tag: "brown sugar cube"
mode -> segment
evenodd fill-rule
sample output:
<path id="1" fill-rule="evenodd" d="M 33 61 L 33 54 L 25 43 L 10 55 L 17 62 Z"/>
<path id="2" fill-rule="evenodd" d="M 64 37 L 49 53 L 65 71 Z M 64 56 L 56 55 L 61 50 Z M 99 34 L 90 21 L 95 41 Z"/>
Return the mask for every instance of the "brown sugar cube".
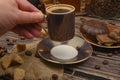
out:
<path id="1" fill-rule="evenodd" d="M 17 67 L 14 71 L 14 80 L 24 80 L 25 74 L 25 70 L 18 68 Z"/>
<path id="2" fill-rule="evenodd" d="M 17 45 L 17 50 L 18 52 L 22 52 L 22 51 L 26 50 L 26 44 L 24 43 L 20 43 L 18 44 Z"/>
<path id="3" fill-rule="evenodd" d="M 109 46 L 114 45 L 112 44 L 116 43 L 116 41 L 110 38 L 109 38 L 107 34 L 99 34 L 101 35 L 97 35 L 96 37 L 98 41 L 99 44 Z"/>
<path id="4" fill-rule="evenodd" d="M 15 54 L 13 58 L 13 61 L 17 63 L 22 64 L 24 63 L 24 60 L 17 54 Z"/>
<path id="5" fill-rule="evenodd" d="M 3 56 L 1 60 L 1 64 L 4 70 L 5 69 L 6 69 L 10 66 L 12 59 L 9 55 L 4 55 L 6 56 Z"/>

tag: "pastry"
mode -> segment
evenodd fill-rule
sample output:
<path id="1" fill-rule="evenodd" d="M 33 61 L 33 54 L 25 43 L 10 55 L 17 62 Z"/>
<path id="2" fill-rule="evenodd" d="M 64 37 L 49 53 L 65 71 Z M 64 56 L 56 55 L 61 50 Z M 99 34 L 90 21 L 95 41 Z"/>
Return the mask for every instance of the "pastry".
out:
<path id="1" fill-rule="evenodd" d="M 108 34 L 109 37 L 115 40 L 119 43 L 120 43 L 120 28 L 116 29 L 115 29 Z"/>
<path id="2" fill-rule="evenodd" d="M 116 42 L 116 41 L 110 38 L 109 38 L 107 34 L 100 34 L 102 35 L 97 35 L 96 37 L 98 41 L 98 44 L 108 46 L 114 45 Z"/>
<path id="3" fill-rule="evenodd" d="M 96 35 L 103 34 L 108 34 L 109 32 L 109 31 L 106 24 L 103 22 L 96 20 L 87 20 L 85 21 L 84 21 L 83 25 L 80 27 L 80 31 L 83 35 L 84 36 L 94 41 L 97 41 L 96 36 Z"/>

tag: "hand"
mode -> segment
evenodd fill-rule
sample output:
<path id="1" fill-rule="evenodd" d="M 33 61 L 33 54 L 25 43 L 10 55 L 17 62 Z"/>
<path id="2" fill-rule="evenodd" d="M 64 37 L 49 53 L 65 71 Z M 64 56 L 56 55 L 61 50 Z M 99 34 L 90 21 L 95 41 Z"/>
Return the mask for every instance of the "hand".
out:
<path id="1" fill-rule="evenodd" d="M 26 0 L 0 0 L 0 35 L 1 35 L 7 32 L 8 31 L 13 31 L 19 34 L 20 35 L 24 36 L 28 38 L 38 37 L 40 36 L 40 32 L 41 28 L 36 24 L 42 22 L 44 20 L 44 16 L 42 12 L 36 8 Z"/>

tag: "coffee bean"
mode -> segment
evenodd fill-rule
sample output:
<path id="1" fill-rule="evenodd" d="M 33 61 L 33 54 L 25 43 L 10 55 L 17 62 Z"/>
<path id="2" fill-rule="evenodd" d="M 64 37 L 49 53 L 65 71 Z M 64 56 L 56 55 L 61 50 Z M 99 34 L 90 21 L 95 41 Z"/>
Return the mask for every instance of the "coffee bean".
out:
<path id="1" fill-rule="evenodd" d="M 77 46 L 76 49 L 79 50 L 80 50 L 80 46 Z"/>
<path id="2" fill-rule="evenodd" d="M 16 42 L 17 42 L 17 39 L 14 39 L 11 41 Z"/>
<path id="3" fill-rule="evenodd" d="M 27 50 L 25 53 L 27 56 L 31 56 L 32 54 L 32 52 Z"/>
<path id="4" fill-rule="evenodd" d="M 58 75 L 54 74 L 52 76 L 52 80 L 58 80 Z"/>
<path id="5" fill-rule="evenodd" d="M 107 65 L 109 63 L 108 60 L 104 60 L 103 63 L 105 65 Z"/>
<path id="6" fill-rule="evenodd" d="M 100 65 L 95 65 L 94 68 L 96 69 L 100 69 Z"/>
<path id="7" fill-rule="evenodd" d="M 82 22 L 86 21 L 86 19 L 84 18 L 80 18 L 81 23 Z"/>
<path id="8" fill-rule="evenodd" d="M 25 40 L 25 37 L 24 36 L 20 36 L 21 41 L 22 40 Z"/>
<path id="9" fill-rule="evenodd" d="M 114 55 L 112 53 L 108 53 L 107 55 L 108 57 L 112 57 Z"/>
<path id="10" fill-rule="evenodd" d="M 94 52 L 93 51 L 93 55 L 96 56 L 100 53 Z"/>
<path id="11" fill-rule="evenodd" d="M 5 48 L 4 51 L 6 54 L 8 52 L 7 48 Z"/>
<path id="12" fill-rule="evenodd" d="M 9 41 L 11 40 L 7 38 L 6 37 L 6 41 L 10 42 Z"/>
<path id="13" fill-rule="evenodd" d="M 3 50 L 0 50 L 0 54 L 4 53 L 3 52 Z"/>
<path id="14" fill-rule="evenodd" d="M 8 42 L 7 45 L 14 45 L 14 43 L 12 42 Z"/>

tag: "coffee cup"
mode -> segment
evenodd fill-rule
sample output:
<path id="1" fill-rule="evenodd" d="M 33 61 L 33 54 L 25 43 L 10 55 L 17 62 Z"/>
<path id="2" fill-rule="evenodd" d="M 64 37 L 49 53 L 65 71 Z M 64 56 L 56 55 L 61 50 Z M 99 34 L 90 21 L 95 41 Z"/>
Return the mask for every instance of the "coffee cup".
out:
<path id="1" fill-rule="evenodd" d="M 66 41 L 72 39 L 74 37 L 75 29 L 75 9 L 72 5 L 64 4 L 54 4 L 56 5 L 52 5 L 46 8 L 47 22 L 48 30 L 48 34 L 51 40 L 60 41 Z"/>

